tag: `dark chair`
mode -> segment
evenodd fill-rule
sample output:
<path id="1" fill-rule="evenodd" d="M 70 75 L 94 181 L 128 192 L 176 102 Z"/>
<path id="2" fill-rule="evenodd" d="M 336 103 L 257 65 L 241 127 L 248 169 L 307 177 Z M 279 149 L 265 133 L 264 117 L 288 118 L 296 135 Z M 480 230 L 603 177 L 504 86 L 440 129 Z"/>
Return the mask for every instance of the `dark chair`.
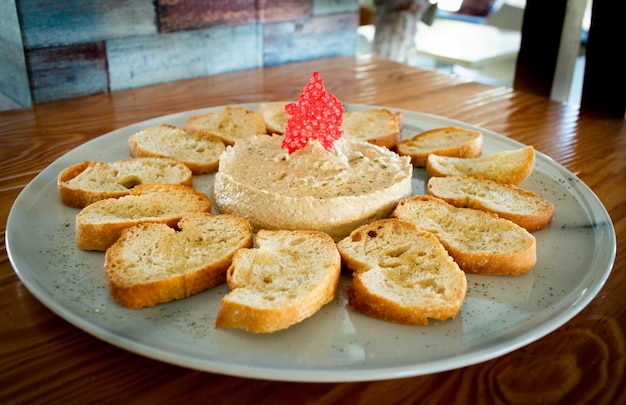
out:
<path id="1" fill-rule="evenodd" d="M 568 91 L 575 61 L 580 49 L 581 26 L 586 0 L 527 0 L 522 25 L 522 36 L 513 85 L 515 89 L 547 97 L 553 96 L 555 91 Z M 581 100 L 581 109 L 595 111 L 614 116 L 626 117 L 626 69 L 621 61 L 626 49 L 626 1 L 593 0 L 591 22 L 585 48 L 585 67 Z"/>

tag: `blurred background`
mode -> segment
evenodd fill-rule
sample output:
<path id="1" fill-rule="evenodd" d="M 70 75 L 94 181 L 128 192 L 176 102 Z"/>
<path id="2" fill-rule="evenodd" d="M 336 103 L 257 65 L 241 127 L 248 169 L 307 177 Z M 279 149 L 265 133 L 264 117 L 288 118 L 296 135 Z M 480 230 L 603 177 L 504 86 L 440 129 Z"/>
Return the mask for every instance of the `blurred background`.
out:
<path id="1" fill-rule="evenodd" d="M 7 0 L 0 2 L 0 111 L 70 98 L 134 88 L 154 84 L 332 56 L 353 55 L 364 57 L 373 53 L 400 62 L 499 86 L 512 86 L 526 0 L 236 0 L 92 0 Z M 588 15 L 586 11 L 580 38 L 580 50 L 572 80 L 572 89 L 561 101 L 578 104 L 584 63 L 585 32 L 588 27 Z M 406 13 L 392 7 L 408 7 L 409 2 L 415 20 L 406 19 Z M 384 24 L 376 24 L 376 16 L 395 16 Z M 392 52 L 400 44 L 409 45 L 400 52 Z M 380 40 L 375 44 L 377 26 Z M 383 27 L 392 27 L 385 33 Z"/>
<path id="2" fill-rule="evenodd" d="M 520 46 L 522 25 L 526 0 L 423 0 L 431 6 L 421 14 L 415 34 L 415 51 L 408 53 L 406 58 L 399 57 L 398 61 L 423 68 L 447 73 L 471 80 L 498 86 L 513 87 L 517 57 Z M 585 63 L 585 48 L 591 16 L 591 0 L 586 0 L 580 29 L 580 40 L 578 41 L 570 87 L 564 91 L 553 93 L 553 99 L 575 105 L 580 104 Z M 362 13 L 360 21 L 358 53 L 363 54 L 371 53 L 375 34 L 375 0 L 360 0 Z"/>

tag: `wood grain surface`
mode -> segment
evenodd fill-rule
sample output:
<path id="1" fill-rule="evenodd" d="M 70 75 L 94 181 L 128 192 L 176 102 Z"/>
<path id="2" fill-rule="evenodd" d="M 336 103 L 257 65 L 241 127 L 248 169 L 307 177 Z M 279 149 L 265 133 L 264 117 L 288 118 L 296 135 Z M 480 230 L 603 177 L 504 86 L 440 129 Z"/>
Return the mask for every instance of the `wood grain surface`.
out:
<path id="1" fill-rule="evenodd" d="M 506 355 L 476 365 L 430 375 L 381 381 L 344 383 L 300 383 L 245 379 L 191 370 L 143 357 L 110 345 L 74 327 L 41 304 L 20 281 L 9 262 L 4 244 L 0 253 L 0 403 L 196 403 L 417 404 L 504 404 L 561 403 L 626 404 L 626 321 L 624 291 L 626 268 L 626 120 L 585 112 L 557 102 L 504 88 L 464 81 L 453 77 L 365 56 L 334 58 L 246 71 L 52 103 L 0 113 L 0 225 L 4 236 L 8 213 L 17 195 L 35 175 L 64 153 L 99 135 L 146 119 L 188 110 L 224 104 L 295 99 L 314 70 L 319 70 L 329 90 L 345 102 L 381 105 L 439 115 L 489 129 L 535 147 L 577 175 L 598 195 L 613 219 L 618 245 L 616 261 L 610 277 L 595 299 L 577 316 L 547 336 Z"/>

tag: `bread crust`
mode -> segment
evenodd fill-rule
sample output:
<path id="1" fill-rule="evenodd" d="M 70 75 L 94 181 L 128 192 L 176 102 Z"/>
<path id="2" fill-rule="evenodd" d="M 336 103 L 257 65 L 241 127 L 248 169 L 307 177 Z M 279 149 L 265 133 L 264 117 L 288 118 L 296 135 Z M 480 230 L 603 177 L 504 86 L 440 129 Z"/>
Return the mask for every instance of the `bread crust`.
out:
<path id="1" fill-rule="evenodd" d="M 168 157 L 178 160 L 187 166 L 195 175 L 215 172 L 218 168 L 220 155 L 225 149 L 224 143 L 219 139 L 209 134 L 191 133 L 179 128 L 165 123 L 155 127 L 148 128 L 130 136 L 128 142 L 130 154 L 134 157 Z"/>
<path id="2" fill-rule="evenodd" d="M 227 145 L 234 145 L 238 139 L 247 138 L 267 133 L 265 123 L 260 115 L 246 108 L 237 106 L 227 106 L 220 112 L 211 112 L 195 115 L 187 119 L 186 124 L 186 128 L 189 132 L 200 134 L 206 136 L 213 136 L 219 138 Z"/>
<path id="3" fill-rule="evenodd" d="M 527 230 L 506 219 L 500 218 L 494 214 L 470 208 L 458 208 L 436 197 L 417 195 L 399 202 L 391 217 L 415 223 L 418 227 L 435 234 L 463 271 L 475 274 L 500 275 L 508 274 L 519 275 L 533 268 L 536 263 L 536 240 Z"/>
<path id="4" fill-rule="evenodd" d="M 417 325 L 427 325 L 430 319 L 446 320 L 455 317 L 462 307 L 467 287 L 466 277 L 449 255 L 437 238 L 430 233 L 422 230 L 412 223 L 395 219 L 387 218 L 362 226 L 355 230 L 347 237 L 337 244 L 345 265 L 353 271 L 353 279 L 347 291 L 348 300 L 351 307 L 370 316 L 390 322 Z"/>
<path id="5" fill-rule="evenodd" d="M 446 177 L 433 177 L 429 179 L 427 187 L 428 193 L 445 201 L 457 207 L 471 208 L 493 213 L 502 218 L 510 220 L 530 232 L 534 232 L 543 229 L 551 223 L 554 215 L 554 205 L 538 195 L 532 192 L 507 183 L 501 183 L 490 180 L 468 176 L 448 176 Z"/>
<path id="6" fill-rule="evenodd" d="M 285 125 L 288 118 L 288 115 L 285 110 L 285 106 L 288 102 L 279 102 L 263 103 L 259 105 L 257 112 L 263 119 L 266 129 L 266 133 L 269 135 L 275 134 L 284 135 L 285 131 Z"/>
<path id="7" fill-rule="evenodd" d="M 455 127 L 443 127 L 429 130 L 416 134 L 412 138 L 401 141 L 396 147 L 396 151 L 401 155 L 410 156 L 413 165 L 417 167 L 422 167 L 426 166 L 428 155 L 433 154 L 443 156 L 466 158 L 472 158 L 480 156 L 482 152 L 483 137 L 480 131 L 465 128 Z"/>
<path id="8" fill-rule="evenodd" d="M 510 184 L 517 185 L 523 182 L 533 172 L 535 160 L 535 155 L 533 146 L 527 146 L 522 148 L 494 153 L 490 155 L 471 158 L 461 158 L 436 155 L 432 154 L 427 157 L 426 170 L 429 176 L 442 176 L 463 175 L 483 178 Z"/>
<path id="9" fill-rule="evenodd" d="M 89 205 L 81 210 L 76 217 L 75 224 L 75 241 L 79 249 L 104 251 L 120 237 L 122 230 L 144 222 L 161 223 L 174 227 L 182 217 L 195 212 L 211 212 L 211 203 L 209 197 L 202 193 L 186 186 L 170 184 L 156 184 L 152 185 L 140 185 L 133 188 L 129 195 L 123 196 L 117 199 L 113 198 L 101 200 Z"/>
<path id="10" fill-rule="evenodd" d="M 142 308 L 188 297 L 224 282 L 235 251 L 252 246 L 252 231 L 248 221 L 239 217 L 228 215 L 213 216 L 209 213 L 196 213 L 182 218 L 177 224 L 178 232 L 164 224 L 152 223 L 142 223 L 123 230 L 118 241 L 108 248 L 105 255 L 105 273 L 108 289 L 113 300 L 126 308 Z M 151 259 L 154 255 L 166 259 L 155 263 Z M 181 251 L 186 251 L 186 256 L 179 255 Z"/>
<path id="11" fill-rule="evenodd" d="M 117 198 L 130 194 L 130 189 L 138 184 L 152 184 L 165 183 L 180 184 L 191 187 L 193 183 L 193 176 L 191 170 L 179 161 L 165 157 L 156 158 L 134 158 L 117 161 L 112 163 L 88 161 L 70 166 L 60 171 L 57 177 L 57 188 L 62 204 L 78 208 L 82 208 L 94 202 L 108 198 Z M 82 182 L 78 181 L 80 175 L 87 173 L 86 177 L 94 179 L 93 181 L 86 180 Z M 169 177 L 163 170 L 164 165 L 169 168 Z"/>
<path id="12" fill-rule="evenodd" d="M 257 233 L 256 249 L 242 249 L 237 251 L 227 272 L 227 282 L 231 291 L 222 299 L 215 324 L 217 328 L 237 328 L 256 333 L 272 333 L 289 327 L 313 315 L 323 306 L 334 299 L 338 286 L 341 269 L 341 259 L 333 238 L 322 232 L 310 231 L 262 230 Z"/>
<path id="13" fill-rule="evenodd" d="M 343 124 L 344 136 L 351 137 L 393 150 L 400 141 L 403 122 L 402 121 L 402 114 L 399 112 L 392 112 L 386 109 L 367 109 L 369 110 L 346 112 L 343 115 Z"/>

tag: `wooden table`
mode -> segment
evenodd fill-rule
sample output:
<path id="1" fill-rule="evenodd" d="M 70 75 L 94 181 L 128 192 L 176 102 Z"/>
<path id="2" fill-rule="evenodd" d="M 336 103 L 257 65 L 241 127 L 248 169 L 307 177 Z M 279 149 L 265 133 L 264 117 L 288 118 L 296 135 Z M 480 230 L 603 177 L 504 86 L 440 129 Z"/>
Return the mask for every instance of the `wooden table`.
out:
<path id="1" fill-rule="evenodd" d="M 95 137 L 136 122 L 177 112 L 216 105 L 291 99 L 297 96 L 313 70 L 320 70 L 329 90 L 345 102 L 373 104 L 431 113 L 477 125 L 534 146 L 576 174 L 595 191 L 611 215 L 617 235 L 618 250 L 614 268 L 602 290 L 584 310 L 560 328 L 537 341 L 501 357 L 464 368 L 416 377 L 368 382 L 328 383 L 283 382 L 247 379 L 192 370 L 152 360 L 112 346 L 76 328 L 44 307 L 22 284 L 10 265 L 5 248 L 0 253 L 0 403 L 192 403 L 196 402 L 273 404 L 278 403 L 527 403 L 542 400 L 546 403 L 578 403 L 581 398 L 596 404 L 613 404 L 626 402 L 626 317 L 623 286 L 626 282 L 626 158 L 626 121 L 589 113 L 546 99 L 502 88 L 467 82 L 437 73 L 367 57 L 341 57 L 256 70 L 252 70 L 58 102 L 0 113 L 0 221 L 4 235 L 8 213 L 16 197 L 32 178 L 62 154 Z"/>

